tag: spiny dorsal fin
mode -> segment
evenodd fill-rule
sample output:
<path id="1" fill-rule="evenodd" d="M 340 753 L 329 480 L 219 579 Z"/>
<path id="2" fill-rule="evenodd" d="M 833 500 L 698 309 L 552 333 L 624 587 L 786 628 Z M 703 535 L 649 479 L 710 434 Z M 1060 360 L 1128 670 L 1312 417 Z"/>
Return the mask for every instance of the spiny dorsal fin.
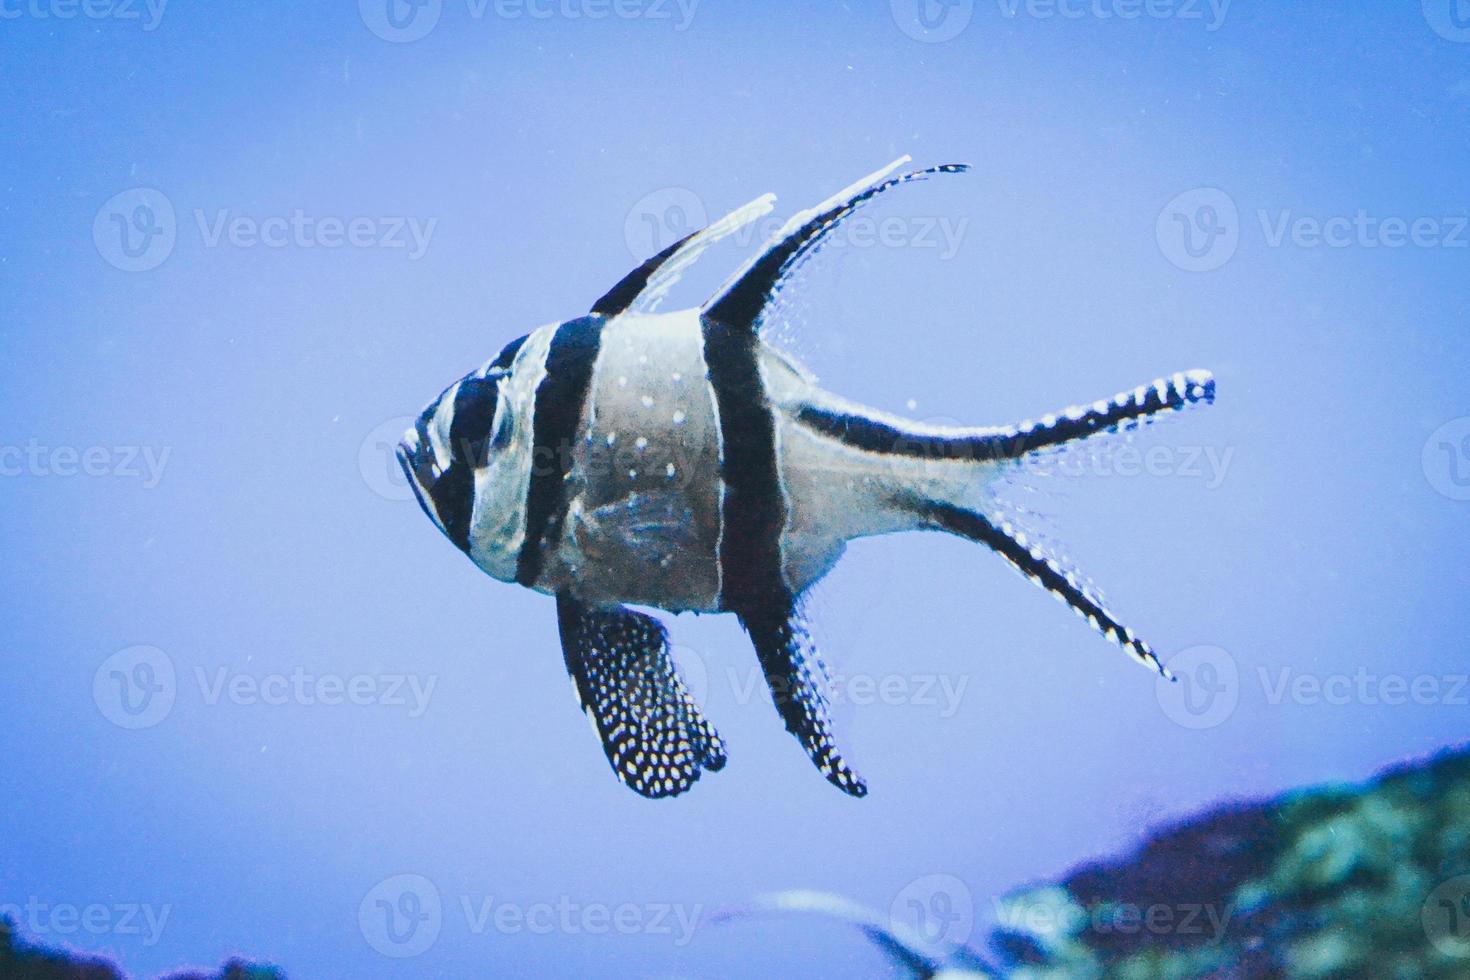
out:
<path id="1" fill-rule="evenodd" d="M 626 276 L 593 305 L 591 312 L 608 317 L 615 316 L 630 309 L 651 313 L 682 275 L 710 245 L 758 219 L 772 210 L 775 198 L 774 194 L 766 194 L 737 209 L 706 228 L 688 235 L 656 254 Z"/>
<path id="2" fill-rule="evenodd" d="M 840 223 L 868 201 L 892 188 L 936 174 L 964 172 L 970 168 L 964 164 L 948 164 L 888 177 L 894 170 L 910 161 L 911 157 L 903 156 L 811 209 L 798 213 L 770 240 L 762 253 L 748 262 L 706 303 L 705 314 L 729 326 L 757 330 L 765 311 L 799 263 L 813 252 Z"/>

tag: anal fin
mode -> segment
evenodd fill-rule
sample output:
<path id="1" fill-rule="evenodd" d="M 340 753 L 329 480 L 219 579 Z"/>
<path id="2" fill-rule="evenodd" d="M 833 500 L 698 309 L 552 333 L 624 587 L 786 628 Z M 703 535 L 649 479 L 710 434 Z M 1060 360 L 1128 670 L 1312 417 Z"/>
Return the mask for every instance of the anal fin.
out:
<path id="1" fill-rule="evenodd" d="M 867 785 L 845 762 L 836 746 L 826 690 L 826 672 L 797 601 L 771 604 L 773 608 L 739 613 L 740 620 L 752 641 L 773 699 L 788 731 L 798 739 L 813 763 L 828 781 L 849 795 L 860 798 L 867 794 Z"/>

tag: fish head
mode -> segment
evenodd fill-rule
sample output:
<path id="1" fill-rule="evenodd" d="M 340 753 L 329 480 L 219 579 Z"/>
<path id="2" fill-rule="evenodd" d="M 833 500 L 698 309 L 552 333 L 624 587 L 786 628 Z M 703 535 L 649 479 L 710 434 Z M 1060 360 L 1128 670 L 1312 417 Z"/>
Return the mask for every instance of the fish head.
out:
<path id="1" fill-rule="evenodd" d="M 516 447 L 528 441 L 519 420 L 526 418 L 527 379 L 530 370 L 518 371 L 519 354 L 539 331 L 511 342 L 490 363 L 455 382 L 424 408 L 397 447 L 396 456 L 423 511 L 452 542 L 496 578 L 513 579 L 514 528 L 521 504 Z"/>

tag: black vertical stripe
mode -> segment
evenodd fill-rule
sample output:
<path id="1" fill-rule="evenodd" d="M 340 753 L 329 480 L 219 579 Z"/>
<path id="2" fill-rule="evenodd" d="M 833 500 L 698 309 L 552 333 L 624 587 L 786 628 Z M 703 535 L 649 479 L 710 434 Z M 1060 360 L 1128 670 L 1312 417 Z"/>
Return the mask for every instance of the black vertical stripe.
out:
<path id="1" fill-rule="evenodd" d="M 449 433 L 450 463 L 430 492 L 443 522 L 446 535 L 462 551 L 469 552 L 471 524 L 473 515 L 475 470 L 488 462 L 486 445 L 498 404 L 498 380 L 470 376 L 461 381 L 455 395 Z"/>
<path id="2" fill-rule="evenodd" d="M 789 608 L 792 597 L 783 580 L 780 542 L 786 518 L 776 455 L 774 415 L 766 397 L 759 369 L 759 340 L 751 330 L 731 328 L 707 316 L 702 319 L 704 355 L 717 406 L 722 443 L 721 474 L 725 489 L 722 510 L 722 531 L 718 555 L 722 577 L 721 609 L 743 612 Z"/>
<path id="3" fill-rule="evenodd" d="M 528 587 L 535 585 L 544 566 L 553 530 L 558 530 L 566 509 L 566 479 L 571 469 L 573 449 L 600 347 L 604 317 L 592 315 L 565 322 L 557 327 L 545 361 L 545 375 L 535 393 L 531 469 L 526 498 L 526 530 L 517 565 L 517 582 Z"/>

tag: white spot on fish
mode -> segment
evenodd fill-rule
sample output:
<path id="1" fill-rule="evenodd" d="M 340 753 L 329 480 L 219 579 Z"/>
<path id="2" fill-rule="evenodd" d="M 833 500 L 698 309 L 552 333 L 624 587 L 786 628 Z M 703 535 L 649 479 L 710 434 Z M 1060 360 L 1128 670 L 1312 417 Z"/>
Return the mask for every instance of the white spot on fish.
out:
<path id="1" fill-rule="evenodd" d="M 648 441 L 646 437 L 639 436 L 635 442 L 635 446 L 640 450 L 645 450 L 648 445 Z"/>
<path id="2" fill-rule="evenodd" d="M 618 379 L 618 385 L 621 387 L 626 387 L 628 383 L 628 378 L 625 376 L 620 376 Z"/>
<path id="3" fill-rule="evenodd" d="M 606 438 L 606 442 L 608 446 L 612 446 L 615 443 L 617 436 L 616 432 L 609 432 Z"/>
<path id="4" fill-rule="evenodd" d="M 647 395 L 643 395 L 640 400 L 641 404 L 646 408 L 651 408 L 654 404 L 654 399 Z"/>
<path id="5" fill-rule="evenodd" d="M 686 418 L 685 414 L 682 410 L 678 410 L 673 413 L 672 420 L 675 425 L 683 424 Z"/>
<path id="6" fill-rule="evenodd" d="M 671 377 L 674 382 L 682 382 L 682 373 L 677 371 L 672 373 Z"/>
<path id="7" fill-rule="evenodd" d="M 630 469 L 628 472 L 629 479 L 637 479 L 637 469 Z"/>
<path id="8" fill-rule="evenodd" d="M 675 476 L 677 471 L 674 463 L 668 463 L 665 469 L 666 477 L 671 479 Z"/>

